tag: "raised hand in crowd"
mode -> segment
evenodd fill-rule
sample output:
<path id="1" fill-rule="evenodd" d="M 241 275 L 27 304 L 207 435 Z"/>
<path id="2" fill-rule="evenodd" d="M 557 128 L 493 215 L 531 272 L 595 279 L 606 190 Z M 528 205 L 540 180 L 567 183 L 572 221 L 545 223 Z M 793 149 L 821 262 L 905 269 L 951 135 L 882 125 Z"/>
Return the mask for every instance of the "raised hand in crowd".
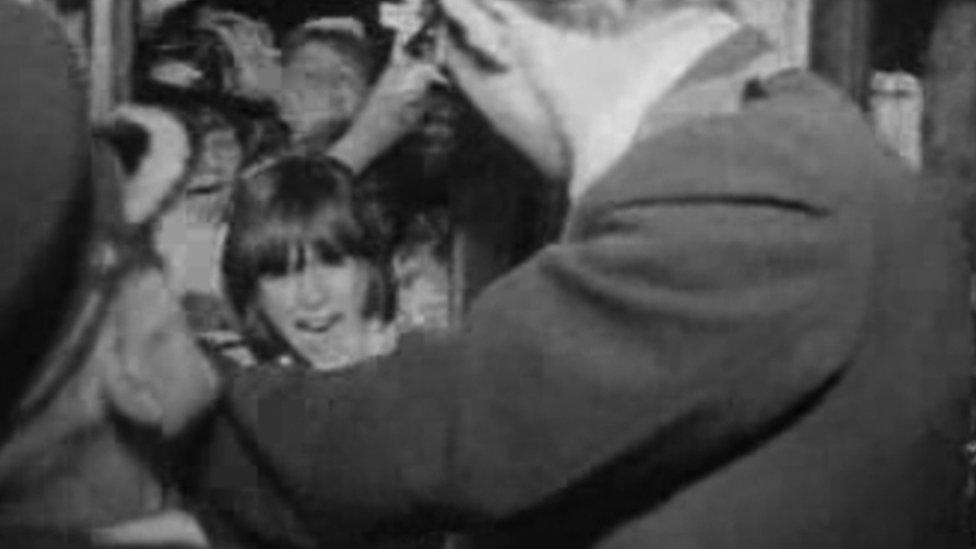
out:
<path id="1" fill-rule="evenodd" d="M 208 9 L 201 12 L 200 26 L 211 30 L 217 34 L 233 58 L 236 69 L 234 86 L 237 93 L 244 97 L 256 100 L 274 99 L 281 93 L 282 83 L 282 69 L 279 59 L 279 51 L 273 47 L 274 38 L 268 26 L 243 15 L 234 12 Z"/>
<path id="2" fill-rule="evenodd" d="M 394 56 L 374 87 L 349 129 L 331 149 L 331 155 L 339 159 L 355 172 L 360 173 L 376 158 L 417 127 L 423 115 L 431 85 L 444 81 L 444 76 L 436 66 L 405 55 Z"/>

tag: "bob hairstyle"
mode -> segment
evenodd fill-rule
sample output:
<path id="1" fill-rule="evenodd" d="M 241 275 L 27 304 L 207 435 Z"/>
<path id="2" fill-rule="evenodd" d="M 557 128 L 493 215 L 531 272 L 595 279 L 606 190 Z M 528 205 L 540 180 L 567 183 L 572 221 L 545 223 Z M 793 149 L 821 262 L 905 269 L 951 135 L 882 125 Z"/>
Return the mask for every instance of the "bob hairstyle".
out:
<path id="1" fill-rule="evenodd" d="M 328 157 L 309 155 L 300 156 L 288 155 L 276 160 L 239 186 L 235 198 L 222 260 L 222 268 L 226 293 L 258 360 L 274 360 L 291 351 L 291 347 L 284 338 L 266 319 L 257 305 L 258 282 L 264 276 L 281 276 L 301 271 L 314 254 L 316 259 L 325 263 L 337 263 L 350 256 L 368 266 L 369 278 L 363 312 L 364 318 L 391 322 L 396 311 L 395 293 L 390 256 L 390 229 L 379 201 L 353 193 L 352 177 L 344 167 Z"/>

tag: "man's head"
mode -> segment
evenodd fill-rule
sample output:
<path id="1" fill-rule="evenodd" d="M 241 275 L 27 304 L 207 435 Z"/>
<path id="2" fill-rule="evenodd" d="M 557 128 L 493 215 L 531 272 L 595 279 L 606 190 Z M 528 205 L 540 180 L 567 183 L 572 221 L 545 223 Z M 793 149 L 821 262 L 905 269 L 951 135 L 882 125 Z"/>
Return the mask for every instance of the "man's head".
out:
<path id="1" fill-rule="evenodd" d="M 621 90 L 613 88 L 634 75 L 619 74 L 647 69 L 633 62 L 642 57 L 650 60 L 671 44 L 667 38 L 691 25 L 695 19 L 731 10 L 730 0 L 440 0 L 447 23 L 448 46 L 446 66 L 457 83 L 503 136 L 510 140 L 551 177 L 564 180 L 572 176 L 575 152 L 572 141 L 585 131 L 576 120 L 614 104 Z"/>
<path id="2" fill-rule="evenodd" d="M 314 24 L 301 27 L 286 38 L 282 53 L 283 73 L 283 88 L 280 100 L 282 116 L 291 128 L 299 135 L 305 135 L 318 126 L 348 123 L 366 97 L 375 71 L 376 60 L 369 43 L 362 34 L 345 27 L 332 28 Z"/>

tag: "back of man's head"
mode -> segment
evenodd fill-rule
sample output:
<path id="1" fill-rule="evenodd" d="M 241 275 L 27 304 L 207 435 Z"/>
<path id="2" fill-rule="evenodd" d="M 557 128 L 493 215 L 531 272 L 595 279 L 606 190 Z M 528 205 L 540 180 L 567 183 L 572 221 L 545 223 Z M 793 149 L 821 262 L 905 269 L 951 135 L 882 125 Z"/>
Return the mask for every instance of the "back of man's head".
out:
<path id="1" fill-rule="evenodd" d="M 85 93 L 69 47 L 56 23 L 39 11 L 16 2 L 1 1 L 0 6 L 0 192 L 0 247 L 5 255 L 0 267 L 0 346 L 5 356 L 0 372 L 0 424 L 7 424 L 12 408 L 32 379 L 38 375 L 39 365 L 62 324 L 65 309 L 78 282 L 84 244 L 89 227 L 91 189 L 87 177 L 88 145 Z"/>
<path id="2" fill-rule="evenodd" d="M 56 21 L 45 12 L 22 3 L 0 0 L 0 249 L 4 249 L 4 260 L 0 264 L 0 348 L 5 355 L 0 370 L 0 512 L 7 515 L 6 503 L 11 496 L 10 480 L 24 481 L 5 471 L 6 464 L 21 453 L 14 443 L 27 428 L 20 405 L 37 382 L 47 376 L 47 357 L 65 329 L 67 313 L 81 284 L 82 263 L 88 237 L 92 229 L 92 189 L 88 175 L 88 129 L 84 86 L 70 49 Z M 66 421 L 56 421 L 61 429 Z"/>
<path id="3" fill-rule="evenodd" d="M 519 4 L 536 16 L 550 23 L 566 28 L 596 33 L 612 33 L 652 17 L 686 8 L 717 9 L 728 12 L 735 12 L 735 0 L 481 0 L 485 1 L 506 1 Z"/>
<path id="4" fill-rule="evenodd" d="M 164 275 L 141 247 L 133 245 L 145 220 L 165 202 L 165 194 L 147 191 L 130 200 L 129 195 L 144 187 L 126 180 L 124 203 L 116 205 L 109 182 L 95 184 L 89 174 L 89 150 L 92 144 L 85 89 L 70 49 L 57 22 L 32 7 L 10 0 L 0 0 L 0 248 L 5 254 L 0 266 L 0 407 L 0 527 L 28 516 L 54 522 L 63 517 L 93 517 L 95 503 L 115 496 L 104 488 L 121 493 L 115 504 L 141 488 L 129 484 L 121 463 L 141 474 L 145 433 L 176 435 L 210 399 L 217 382 L 192 341 Z M 137 227 L 124 227 L 114 222 L 115 212 Z M 114 267 L 135 264 L 121 276 Z M 147 154 L 152 154 L 156 140 L 147 139 Z M 194 404 L 182 398 L 197 392 Z M 131 514 L 132 507 L 116 506 Z M 110 248 L 107 240 L 121 241 Z"/>

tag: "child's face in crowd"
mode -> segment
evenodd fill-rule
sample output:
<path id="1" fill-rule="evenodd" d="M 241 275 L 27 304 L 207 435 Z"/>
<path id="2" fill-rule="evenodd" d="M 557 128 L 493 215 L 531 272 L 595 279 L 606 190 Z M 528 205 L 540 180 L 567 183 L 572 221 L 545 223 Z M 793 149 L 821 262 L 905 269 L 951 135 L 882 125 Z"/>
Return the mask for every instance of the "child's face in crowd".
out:
<path id="1" fill-rule="evenodd" d="M 235 133 L 230 128 L 212 130 L 203 136 L 200 155 L 186 190 L 186 205 L 189 221 L 209 223 L 219 219 L 229 200 L 234 180 L 243 162 L 243 149 Z"/>
<path id="2" fill-rule="evenodd" d="M 203 137 L 202 152 L 197 169 L 194 186 L 204 186 L 208 184 L 225 183 L 232 181 L 243 160 L 243 151 L 232 129 L 220 129 L 209 132 Z"/>
<path id="3" fill-rule="evenodd" d="M 258 281 L 258 307 L 277 331 L 286 338 L 292 347 L 317 369 L 334 369 L 368 354 L 368 322 L 363 316 L 369 284 L 369 266 L 361 260 L 347 256 L 337 263 L 327 263 L 314 258 L 315 254 L 309 253 L 310 260 L 300 269 L 281 276 L 264 276 Z"/>
<path id="4" fill-rule="evenodd" d="M 172 285 L 179 293 L 190 292 L 213 293 L 220 286 L 216 274 L 219 269 L 221 227 L 231 196 L 234 180 L 242 162 L 244 153 L 233 129 L 214 129 L 205 134 L 201 141 L 201 151 L 183 196 L 161 219 L 155 233 L 156 246 L 166 260 Z"/>
<path id="5" fill-rule="evenodd" d="M 290 127 L 300 135 L 319 125 L 350 120 L 365 98 L 368 88 L 367 76 L 355 66 L 354 62 L 324 43 L 309 42 L 295 51 L 285 66 L 283 72 L 282 116 Z"/>

